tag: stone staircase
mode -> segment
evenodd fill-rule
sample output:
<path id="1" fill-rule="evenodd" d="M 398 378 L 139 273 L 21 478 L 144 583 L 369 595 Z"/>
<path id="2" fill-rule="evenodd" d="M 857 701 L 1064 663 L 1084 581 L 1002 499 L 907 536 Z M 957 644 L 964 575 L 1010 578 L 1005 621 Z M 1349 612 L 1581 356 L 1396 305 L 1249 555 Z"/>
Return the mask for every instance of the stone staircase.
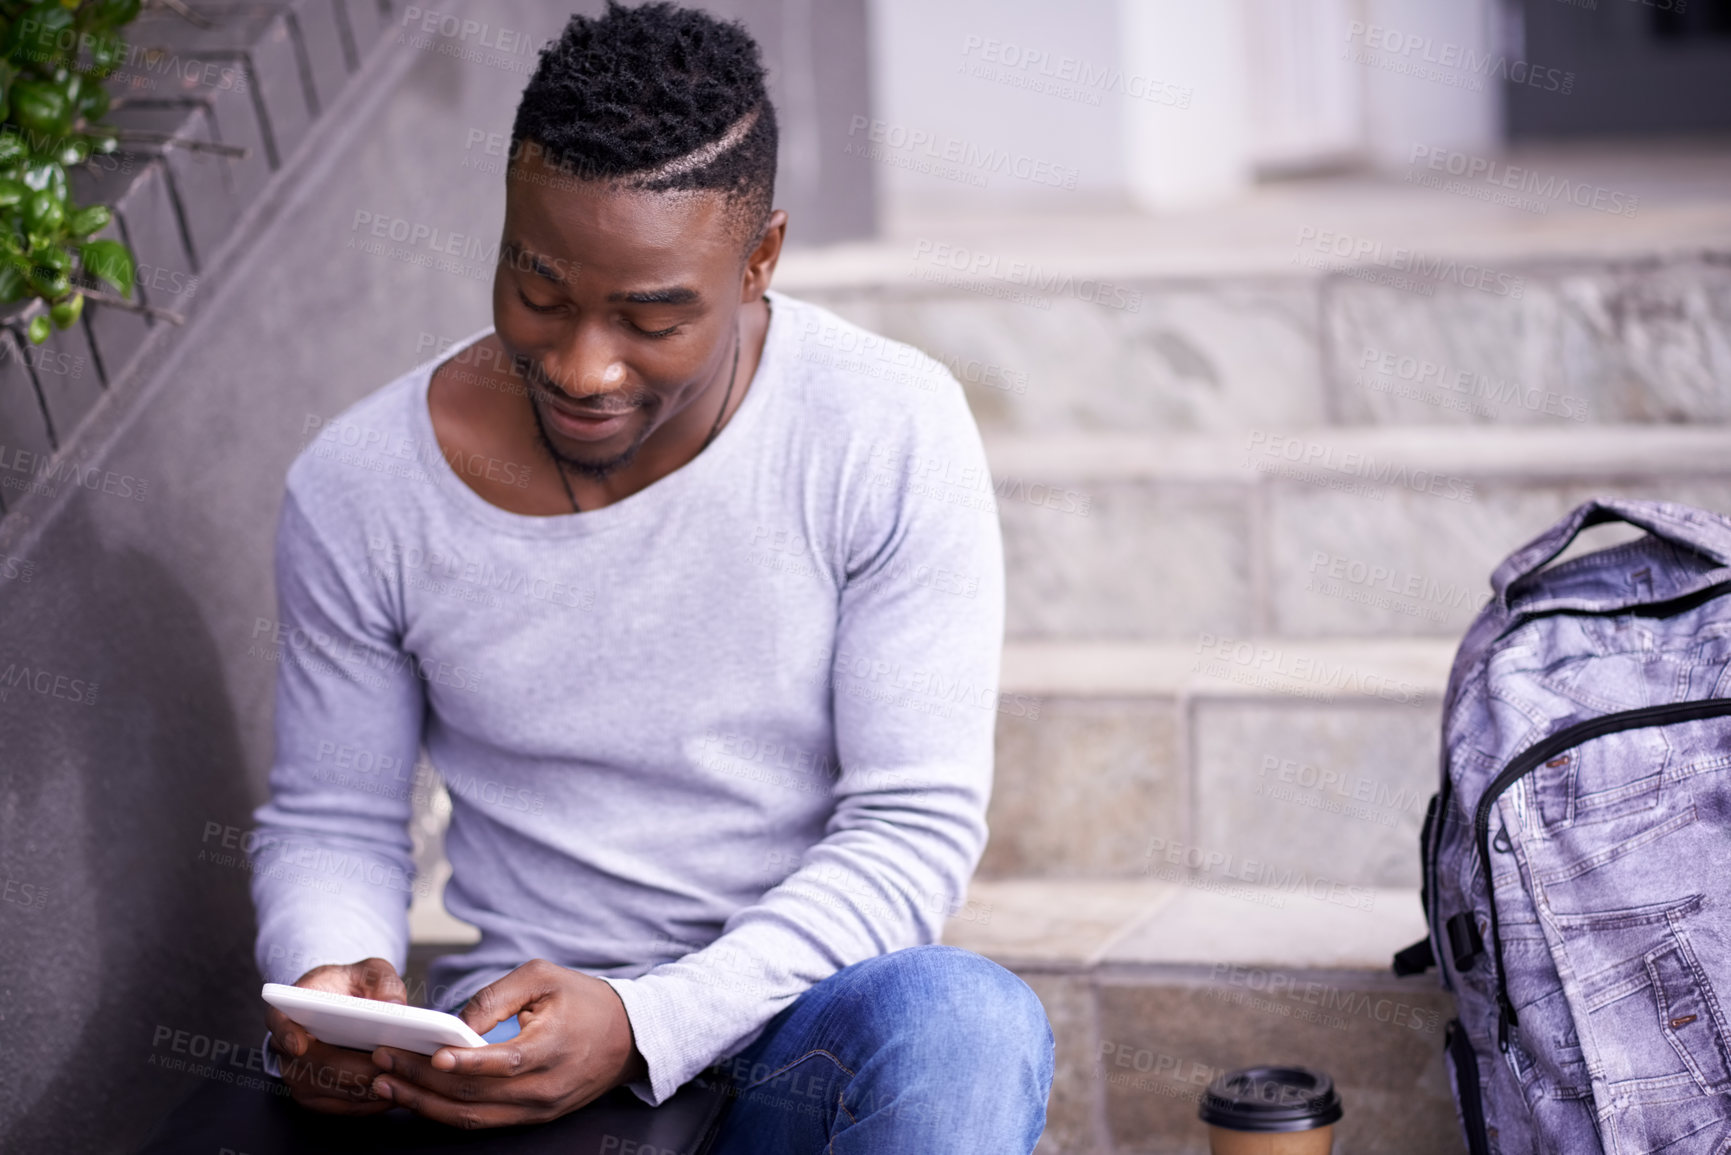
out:
<path id="1" fill-rule="evenodd" d="M 1510 226 L 1475 202 L 1439 205 L 1406 187 L 1327 186 L 1184 223 L 1119 216 L 901 223 L 881 242 L 788 254 L 776 286 L 942 359 L 963 383 L 988 445 L 1006 546 L 1009 605 L 1000 720 L 991 839 L 972 894 L 945 937 L 1016 969 L 1044 998 L 1058 1035 L 1058 1067 L 1042 1154 L 1173 1155 L 1206 1151 L 1196 1099 L 1214 1073 L 1251 1062 L 1296 1061 L 1332 1072 L 1347 1104 L 1336 1151 L 1462 1152 L 1440 1041 L 1452 1005 L 1433 977 L 1393 978 L 1388 956 L 1423 933 L 1416 836 L 1437 775 L 1438 711 L 1456 641 L 1486 597 L 1494 564 L 1591 493 L 1661 497 L 1731 512 L 1731 210 L 1701 202 L 1680 180 L 1676 197 L 1646 193 L 1639 226 L 1616 233 L 1589 211 Z M 417 905 L 417 941 L 452 941 L 441 911 Z"/>

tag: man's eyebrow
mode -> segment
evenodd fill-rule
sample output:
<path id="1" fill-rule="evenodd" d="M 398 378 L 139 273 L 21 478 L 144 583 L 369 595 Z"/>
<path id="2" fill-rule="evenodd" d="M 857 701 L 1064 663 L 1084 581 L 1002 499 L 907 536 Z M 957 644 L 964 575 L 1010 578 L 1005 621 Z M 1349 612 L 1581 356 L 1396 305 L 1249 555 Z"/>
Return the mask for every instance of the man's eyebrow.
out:
<path id="1" fill-rule="evenodd" d="M 526 267 L 544 278 L 562 285 L 566 283 L 564 276 L 546 263 L 541 255 L 527 252 L 515 241 L 502 244 L 500 252 L 503 259 L 525 258 Z"/>
<path id="2" fill-rule="evenodd" d="M 654 305 L 688 305 L 701 302 L 701 294 L 695 289 L 683 286 L 668 287 L 648 290 L 614 292 L 608 296 L 608 302 L 619 302 Z"/>

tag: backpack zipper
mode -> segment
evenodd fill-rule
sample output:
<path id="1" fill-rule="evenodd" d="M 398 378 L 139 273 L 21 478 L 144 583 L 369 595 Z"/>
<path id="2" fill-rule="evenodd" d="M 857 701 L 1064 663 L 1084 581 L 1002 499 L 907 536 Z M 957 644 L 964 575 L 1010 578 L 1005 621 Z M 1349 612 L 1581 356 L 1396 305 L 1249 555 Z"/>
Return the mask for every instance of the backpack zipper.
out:
<path id="1" fill-rule="evenodd" d="M 1731 698 L 1713 698 L 1617 712 L 1565 727 L 1522 751 L 1493 779 L 1478 802 L 1475 813 L 1475 833 L 1489 897 L 1491 933 L 1497 977 L 1499 1018 L 1498 1039 L 1500 1051 L 1508 1051 L 1508 1028 L 1519 1023 L 1508 993 L 1492 875 L 1489 845 L 1489 819 L 1497 799 L 1513 783 L 1540 764 L 1587 741 L 1613 733 L 1652 726 L 1661 726 L 1731 714 Z"/>

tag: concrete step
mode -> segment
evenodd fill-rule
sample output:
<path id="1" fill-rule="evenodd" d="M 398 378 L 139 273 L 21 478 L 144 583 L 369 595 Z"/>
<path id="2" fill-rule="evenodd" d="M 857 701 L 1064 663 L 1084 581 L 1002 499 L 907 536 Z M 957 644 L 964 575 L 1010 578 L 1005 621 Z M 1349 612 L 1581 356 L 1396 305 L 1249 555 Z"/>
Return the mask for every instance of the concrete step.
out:
<path id="1" fill-rule="evenodd" d="M 1183 643 L 1012 643 L 1004 651 L 989 841 L 979 869 L 983 877 L 1138 877 L 1152 869 L 1195 865 L 1235 882 L 1323 882 L 1348 886 L 1417 886 L 1417 840 L 1426 801 L 1435 787 L 1441 696 L 1455 647 L 1453 639 L 1307 639 L 1214 636 Z"/>
<path id="2" fill-rule="evenodd" d="M 1412 888 L 1360 888 L 1353 892 L 1245 883 L 1161 864 L 1136 878 L 976 879 L 963 910 L 945 926 L 944 942 L 980 952 L 1019 974 L 1043 1000 L 1057 1040 L 1057 1064 L 1040 1155 L 1204 1155 L 1207 1135 L 1195 1116 L 1200 1092 L 1215 1075 L 1235 1067 L 1275 1061 L 1321 1068 L 1336 1079 L 1347 1114 L 1337 1129 L 1337 1155 L 1399 1150 L 1417 1155 L 1457 1155 L 1461 1151 L 1441 1049 L 1442 1027 L 1452 1015 L 1452 1000 L 1429 975 L 1396 980 L 1387 967 L 1393 952 L 1425 934 L 1417 891 Z M 420 1002 L 430 959 L 471 939 L 424 922 L 416 924 L 407 977 Z"/>
<path id="3" fill-rule="evenodd" d="M 1296 425 L 1626 423 L 1731 420 L 1731 394 L 1719 387 L 1731 369 L 1731 207 L 1722 196 L 1731 150 L 1718 146 L 1700 156 L 1540 155 L 1533 170 L 1623 193 L 1630 211 L 1617 215 L 1559 204 L 1535 215 L 1396 180 L 1337 178 L 1270 186 L 1234 204 L 1155 216 L 1099 205 L 1015 215 L 984 210 L 891 219 L 881 240 L 788 253 L 777 270 L 777 288 L 823 303 L 868 328 L 911 343 L 948 364 L 965 386 L 982 427 L 1008 432 L 1223 431 L 1262 421 Z"/>
<path id="4" fill-rule="evenodd" d="M 1057 1068 L 1039 1155 L 1204 1155 L 1208 1138 L 1195 1113 L 1206 1083 L 1226 1069 L 1261 1063 L 1297 1063 L 1321 1069 L 1336 1079 L 1346 1114 L 1336 1130 L 1338 1155 L 1393 1151 L 1421 1155 L 1455 1155 L 1464 1150 L 1454 1115 L 1442 1048 L 1442 1028 L 1453 1015 L 1451 998 L 1430 975 L 1396 980 L 1388 968 L 1392 953 L 1425 933 L 1416 889 L 1376 889 L 1347 901 L 1268 887 L 1227 884 L 1202 874 L 1169 878 L 976 881 L 965 909 L 947 925 L 944 941 L 983 953 L 1020 974 L 1043 1000 L 1057 1036 Z"/>
<path id="5" fill-rule="evenodd" d="M 1006 547 L 1009 634 L 1012 638 L 1194 640 L 1203 633 L 1227 636 L 1261 633 L 1300 637 L 1391 634 L 1456 638 L 1488 595 L 1488 576 L 1500 560 L 1590 495 L 1657 497 L 1731 512 L 1731 426 L 1425 427 L 1296 428 L 1271 422 L 1233 433 L 1149 436 L 1127 434 L 989 438 L 987 446 Z M 911 465 L 919 492 L 938 501 L 979 497 L 971 476 L 935 460 Z"/>
<path id="6" fill-rule="evenodd" d="M 1298 268 L 1171 279 L 1139 277 L 1115 281 L 991 254 L 990 276 L 959 273 L 913 245 L 903 250 L 899 281 L 862 288 L 787 288 L 867 328 L 918 347 L 947 365 L 964 386 L 981 427 L 1005 432 L 1220 431 L 1259 421 L 1309 425 L 1430 424 L 1465 427 L 1731 420 L 1731 396 L 1718 386 L 1731 370 L 1731 248 L 1634 259 L 1579 259 L 1491 265 L 1480 259 L 1442 260 L 1430 277 L 1410 273 L 1407 250 L 1379 250 L 1394 267 L 1336 260 L 1306 241 L 1291 250 Z M 886 381 L 899 367 L 884 364 Z"/>

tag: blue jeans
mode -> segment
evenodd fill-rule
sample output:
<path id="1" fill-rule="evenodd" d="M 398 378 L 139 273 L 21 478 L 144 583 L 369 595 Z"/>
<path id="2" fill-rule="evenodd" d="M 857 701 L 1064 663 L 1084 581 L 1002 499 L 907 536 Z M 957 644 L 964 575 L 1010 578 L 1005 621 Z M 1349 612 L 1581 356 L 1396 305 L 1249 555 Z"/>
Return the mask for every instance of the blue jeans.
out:
<path id="1" fill-rule="evenodd" d="M 1021 978 L 982 956 L 959 948 L 935 945 L 903 949 L 849 966 L 811 987 L 769 1022 L 760 1036 L 741 1053 L 710 1068 L 701 1078 L 731 1082 L 735 1097 L 711 1155 L 871 1155 L 942 1150 L 947 1155 L 1027 1155 L 1041 1136 L 1054 1068 L 1054 1037 L 1042 1004 Z M 519 1023 L 512 1016 L 484 1035 L 489 1043 L 514 1037 Z"/>
<path id="2" fill-rule="evenodd" d="M 1041 1002 L 1020 978 L 982 956 L 958 948 L 933 945 L 900 950 L 849 966 L 810 988 L 768 1023 L 762 1035 L 737 1056 L 713 1067 L 705 1077 L 728 1079 L 737 1092 L 712 1155 L 850 1155 L 942 1151 L 947 1155 L 1027 1155 L 1042 1133 L 1054 1065 L 1054 1038 Z"/>

